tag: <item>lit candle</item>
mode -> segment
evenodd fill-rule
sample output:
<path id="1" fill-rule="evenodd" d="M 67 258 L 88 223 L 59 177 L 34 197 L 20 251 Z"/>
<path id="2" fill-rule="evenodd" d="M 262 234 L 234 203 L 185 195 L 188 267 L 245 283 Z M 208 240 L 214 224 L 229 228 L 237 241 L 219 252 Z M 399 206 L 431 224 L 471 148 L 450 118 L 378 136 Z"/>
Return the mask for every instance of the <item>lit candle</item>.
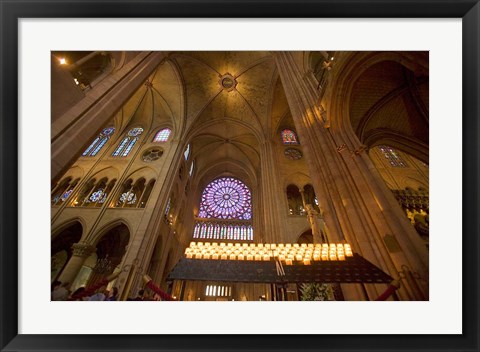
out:
<path id="1" fill-rule="evenodd" d="M 304 265 L 310 265 L 311 264 L 310 259 L 305 258 L 303 261 Z"/>
<path id="2" fill-rule="evenodd" d="M 292 265 L 293 263 L 294 262 L 290 259 L 286 259 L 285 263 L 286 261 L 286 265 Z"/>

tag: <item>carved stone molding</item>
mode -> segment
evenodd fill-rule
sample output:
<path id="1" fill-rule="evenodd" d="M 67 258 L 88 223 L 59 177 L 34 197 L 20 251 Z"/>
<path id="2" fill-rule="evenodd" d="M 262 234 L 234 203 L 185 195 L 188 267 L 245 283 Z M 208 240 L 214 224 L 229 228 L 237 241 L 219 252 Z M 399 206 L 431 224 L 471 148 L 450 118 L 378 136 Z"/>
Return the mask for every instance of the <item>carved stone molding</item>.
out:
<path id="1" fill-rule="evenodd" d="M 73 256 L 85 257 L 83 258 L 89 257 L 92 253 L 96 251 L 96 248 L 88 244 L 76 243 L 72 245 Z"/>

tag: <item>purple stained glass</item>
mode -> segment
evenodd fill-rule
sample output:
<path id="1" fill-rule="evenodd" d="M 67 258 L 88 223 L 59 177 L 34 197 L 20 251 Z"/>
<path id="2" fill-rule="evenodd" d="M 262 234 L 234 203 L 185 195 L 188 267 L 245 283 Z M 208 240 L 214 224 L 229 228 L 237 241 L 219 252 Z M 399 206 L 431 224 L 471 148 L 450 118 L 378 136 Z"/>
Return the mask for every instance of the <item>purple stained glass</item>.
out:
<path id="1" fill-rule="evenodd" d="M 202 195 L 200 206 L 199 217 L 206 218 L 235 219 L 250 220 L 252 216 L 251 197 L 251 192 L 245 184 L 239 180 L 231 177 L 227 177 L 216 179 L 206 186 Z"/>
<path id="2" fill-rule="evenodd" d="M 131 129 L 128 133 L 128 136 L 134 137 L 139 135 L 143 133 L 143 128 L 139 127 Z"/>
<path id="3" fill-rule="evenodd" d="M 288 129 L 284 129 L 286 130 L 281 131 L 281 135 L 283 144 L 292 145 L 294 145 L 299 144 L 295 133 L 294 131 Z"/>
<path id="4" fill-rule="evenodd" d="M 104 135 L 109 136 L 115 131 L 115 128 L 113 127 L 107 127 L 109 128 L 105 128 L 102 132 Z"/>
<path id="5" fill-rule="evenodd" d="M 68 198 L 73 191 L 73 188 L 67 191 L 62 195 L 61 200 L 64 201 Z"/>
<path id="6" fill-rule="evenodd" d="M 99 201 L 104 194 L 104 190 L 101 188 L 100 188 L 90 196 L 89 201 L 91 202 L 95 202 Z"/>
<path id="7" fill-rule="evenodd" d="M 171 133 L 171 130 L 167 128 L 165 128 L 158 132 L 154 138 L 153 142 L 164 142 L 168 141 L 168 139 Z M 187 155 L 185 158 L 187 159 Z"/>

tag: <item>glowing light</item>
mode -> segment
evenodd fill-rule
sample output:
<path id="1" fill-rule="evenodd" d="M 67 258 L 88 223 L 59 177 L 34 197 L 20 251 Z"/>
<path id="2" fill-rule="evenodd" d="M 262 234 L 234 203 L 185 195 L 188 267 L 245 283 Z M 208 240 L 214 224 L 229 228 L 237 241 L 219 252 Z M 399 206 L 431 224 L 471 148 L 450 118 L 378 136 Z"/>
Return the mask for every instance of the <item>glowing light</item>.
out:
<path id="1" fill-rule="evenodd" d="M 191 259 L 211 259 L 234 260 L 264 261 L 277 260 L 287 263 L 290 262 L 302 263 L 305 265 L 311 265 L 311 261 L 345 261 L 347 257 L 353 257 L 353 252 L 349 244 L 318 244 L 309 246 L 305 246 L 293 244 L 282 244 L 281 247 L 275 244 L 269 244 L 268 247 L 264 244 L 251 244 L 229 243 L 191 242 L 189 247 L 185 248 L 185 257 Z"/>

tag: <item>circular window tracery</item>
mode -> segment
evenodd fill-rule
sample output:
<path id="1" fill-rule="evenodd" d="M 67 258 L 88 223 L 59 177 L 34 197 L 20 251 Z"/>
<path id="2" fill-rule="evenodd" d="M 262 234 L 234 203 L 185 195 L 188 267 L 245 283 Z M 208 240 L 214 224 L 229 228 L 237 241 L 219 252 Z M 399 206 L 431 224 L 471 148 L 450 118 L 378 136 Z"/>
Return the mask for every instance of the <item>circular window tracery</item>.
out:
<path id="1" fill-rule="evenodd" d="M 303 155 L 301 151 L 295 148 L 286 148 L 284 152 L 285 157 L 291 160 L 297 160 L 301 158 L 302 158 Z"/>
<path id="2" fill-rule="evenodd" d="M 159 148 L 153 148 L 146 150 L 142 155 L 142 160 L 147 163 L 150 162 L 157 160 L 163 155 L 163 149 Z"/>
<path id="3" fill-rule="evenodd" d="M 200 218 L 209 218 L 232 219 L 250 220 L 252 218 L 251 197 L 251 192 L 245 184 L 239 180 L 231 177 L 224 177 L 213 181 L 204 189 L 201 200 L 199 215 Z"/>
<path id="4" fill-rule="evenodd" d="M 139 135 L 143 133 L 143 128 L 139 127 L 131 129 L 128 133 L 128 136 L 134 137 Z"/>

